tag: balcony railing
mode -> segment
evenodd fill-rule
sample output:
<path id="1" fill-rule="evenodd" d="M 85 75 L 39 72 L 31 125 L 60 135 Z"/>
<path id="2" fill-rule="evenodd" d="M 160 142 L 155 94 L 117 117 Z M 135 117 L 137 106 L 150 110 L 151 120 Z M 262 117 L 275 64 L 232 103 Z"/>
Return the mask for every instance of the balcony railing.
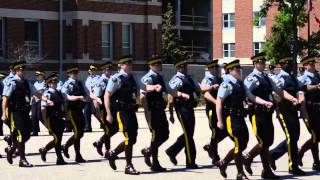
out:
<path id="1" fill-rule="evenodd" d="M 209 27 L 209 24 L 208 17 L 204 16 L 188 15 L 182 15 L 180 16 L 181 18 L 181 25 L 184 26 L 188 26 L 205 27 Z"/>
<path id="2" fill-rule="evenodd" d="M 200 54 L 203 53 L 209 53 L 208 50 L 209 48 L 205 46 L 197 45 L 185 45 L 183 46 L 182 47 L 182 48 L 190 53 L 193 58 L 200 58 Z"/>

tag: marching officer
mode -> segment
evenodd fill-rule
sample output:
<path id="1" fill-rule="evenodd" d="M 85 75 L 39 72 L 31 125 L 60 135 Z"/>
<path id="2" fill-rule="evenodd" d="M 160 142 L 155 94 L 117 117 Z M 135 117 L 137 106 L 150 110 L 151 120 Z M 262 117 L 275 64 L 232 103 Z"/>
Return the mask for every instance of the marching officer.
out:
<path id="1" fill-rule="evenodd" d="M 305 70 L 302 76 L 298 78 L 300 82 L 307 86 L 306 96 L 306 100 L 307 116 L 304 120 L 309 132 L 311 133 L 311 138 L 303 144 L 298 154 L 299 159 L 299 163 L 302 167 L 302 159 L 305 152 L 311 149 L 312 154 L 314 162 L 312 169 L 320 172 L 319 149 L 318 144 L 320 140 L 320 123 L 318 119 L 320 116 L 320 77 L 319 73 L 315 69 L 315 56 L 307 56 L 301 60 L 301 64 L 302 64 Z"/>
<path id="2" fill-rule="evenodd" d="M 33 96 L 32 99 L 31 113 L 32 125 L 32 129 L 31 136 L 38 136 L 38 132 L 40 131 L 39 125 L 39 121 L 42 121 L 41 108 L 41 99 L 39 99 L 35 96 Z M 34 86 L 39 93 L 40 94 L 42 94 L 44 92 L 46 85 L 44 78 L 45 78 L 45 74 L 44 71 L 40 70 L 36 70 L 38 71 L 35 71 L 36 81 L 34 82 Z"/>
<path id="3" fill-rule="evenodd" d="M 7 91 L 9 85 L 10 79 L 14 77 L 15 75 L 15 70 L 13 68 L 14 63 L 13 63 L 9 65 L 9 68 L 10 72 L 8 76 L 7 76 L 2 80 L 3 84 L 3 92 Z M 10 146 L 12 145 L 12 141 L 16 141 L 16 137 L 12 134 L 10 122 L 8 121 L 7 121 L 3 123 L 5 124 L 9 127 L 10 131 L 10 134 L 5 136 L 4 139 L 7 143 L 9 147 Z M 5 112 L 7 117 L 8 118 L 10 114 L 10 111 L 8 107 L 6 109 L 2 109 L 2 112 Z M 8 149 L 9 148 L 6 148 L 6 152 Z M 4 107 L 3 105 L 2 107 Z"/>
<path id="4" fill-rule="evenodd" d="M 99 97 L 102 101 L 101 105 L 97 106 L 97 112 L 99 112 L 99 116 L 97 117 L 103 127 L 104 133 L 100 138 L 93 143 L 93 146 L 97 149 L 98 155 L 99 153 L 102 157 L 104 155 L 105 158 L 108 159 L 110 155 L 110 135 L 114 135 L 117 131 L 117 128 L 113 126 L 111 127 L 107 121 L 105 119 L 106 115 L 106 111 L 105 107 L 104 98 L 105 91 L 109 80 L 112 74 L 112 61 L 108 61 L 106 62 L 100 66 L 101 71 L 102 69 L 102 74 L 96 84 L 93 88 L 93 92 L 95 96 Z M 102 149 L 103 145 L 105 145 L 105 154 L 103 154 Z"/>
<path id="5" fill-rule="evenodd" d="M 67 102 L 67 109 L 68 121 L 70 119 L 74 135 L 69 138 L 66 143 L 62 146 L 62 150 L 65 157 L 70 158 L 68 151 L 70 146 L 74 145 L 75 153 L 76 156 L 75 161 L 79 163 L 87 162 L 83 158 L 80 152 L 80 141 L 84 134 L 85 122 L 85 118 L 83 113 L 83 109 L 89 95 L 88 89 L 85 88 L 82 82 L 77 79 L 78 75 L 78 69 L 75 65 L 66 70 L 66 74 L 68 75 L 68 80 L 65 82 L 61 91 L 64 97 Z"/>
<path id="6" fill-rule="evenodd" d="M 10 79 L 8 83 L 8 87 L 3 93 L 3 109 L 6 109 L 9 105 L 10 113 L 11 111 L 10 118 L 12 128 L 12 132 L 17 134 L 17 139 L 12 146 L 7 149 L 7 159 L 10 164 L 13 164 L 12 156 L 17 147 L 19 152 L 20 158 L 19 167 L 32 167 L 33 165 L 29 163 L 26 159 L 25 154 L 25 144 L 28 140 L 30 138 L 30 134 L 32 125 L 31 119 L 29 117 L 29 112 L 31 108 L 30 105 L 30 99 L 32 94 L 37 92 L 31 82 L 24 78 L 25 74 L 24 70 L 26 65 L 25 62 L 17 62 L 13 67 L 16 73 L 14 77 Z M 2 121 L 8 121 L 5 111 L 2 114 Z"/>
<path id="7" fill-rule="evenodd" d="M 97 65 L 90 65 L 89 69 L 88 71 L 89 75 L 86 80 L 85 83 L 86 88 L 88 89 L 91 94 L 92 92 L 92 90 L 94 86 L 97 82 L 100 77 L 100 76 L 96 74 L 96 71 L 99 69 L 95 66 Z M 94 113 L 94 108 L 95 108 L 92 102 L 92 100 L 90 100 L 90 101 L 86 103 L 84 110 L 85 118 L 85 132 L 92 132 L 91 119 L 91 115 L 96 113 L 95 111 Z"/>
<path id="8" fill-rule="evenodd" d="M 289 173 L 298 176 L 305 175 L 305 172 L 299 168 L 298 163 L 298 148 L 297 143 L 299 139 L 300 133 L 300 126 L 299 122 L 298 111 L 300 104 L 304 101 L 304 97 L 303 92 L 305 86 L 302 85 L 292 73 L 292 58 L 291 56 L 280 59 L 278 63 L 280 64 L 281 70 L 277 76 L 276 84 L 279 88 L 283 90 L 285 98 L 277 105 L 278 117 L 283 130 L 286 136 L 286 140 L 281 142 L 277 147 L 270 151 L 270 164 L 273 169 L 276 169 L 275 161 L 287 152 L 289 157 Z"/>
<path id="9" fill-rule="evenodd" d="M 136 102 L 138 88 L 136 82 L 132 73 L 132 56 L 125 56 L 120 58 L 118 62 L 120 66 L 120 71 L 112 76 L 108 83 L 104 99 L 106 110 L 107 115 L 106 116 L 107 121 L 112 125 L 116 121 L 118 122 L 118 126 L 120 131 L 122 131 L 125 137 L 125 141 L 121 142 L 115 150 L 111 151 L 109 159 L 109 163 L 112 169 L 116 170 L 117 168 L 115 162 L 119 153 L 125 151 L 126 161 L 125 174 L 134 175 L 139 175 L 140 173 L 136 171 L 132 163 L 132 156 L 133 146 L 136 142 L 138 131 L 138 124 L 136 114 L 135 114 L 139 106 Z"/>
<path id="10" fill-rule="evenodd" d="M 271 169 L 269 165 L 269 147 L 273 144 L 274 134 L 274 128 L 272 120 L 274 106 L 273 105 L 272 92 L 275 91 L 279 93 L 282 93 L 276 86 L 272 79 L 268 75 L 263 72 L 265 68 L 266 64 L 266 54 L 263 52 L 251 57 L 254 68 L 253 72 L 249 74 L 244 83 L 246 89 L 246 93 L 249 98 L 250 104 L 249 109 L 249 116 L 255 136 L 257 136 L 258 144 L 253 147 L 248 154 L 245 155 L 244 165 L 248 173 L 252 175 L 251 164 L 254 158 L 260 153 L 263 169 L 261 176 L 262 178 L 275 179 L 280 178 L 274 174 Z"/>
<path id="11" fill-rule="evenodd" d="M 234 143 L 234 148 L 229 151 L 225 158 L 221 161 L 217 163 L 218 168 L 219 167 L 221 175 L 225 178 L 227 178 L 226 169 L 230 161 L 234 159 L 237 169 L 238 173 L 236 179 L 248 179 L 243 170 L 243 159 L 242 154 L 243 150 L 247 147 L 248 140 L 249 138 L 248 129 L 245 122 L 244 105 L 244 101 L 246 97 L 245 88 L 243 82 L 240 80 L 241 76 L 241 67 L 238 60 L 235 60 L 225 65 L 227 73 L 224 78 L 223 82 L 220 86 L 218 91 L 216 103 L 216 110 L 218 122 L 217 123 L 217 127 L 222 130 L 226 129 L 229 136 Z"/>
<path id="12" fill-rule="evenodd" d="M 4 85 L 2 81 L 3 81 L 3 80 L 7 75 L 3 73 L 0 73 L 0 104 L 2 104 L 2 96 Z M 3 123 L 1 120 L 0 125 L 0 136 L 3 136 Z M 2 116 L 2 108 L 0 108 L 0 113 Z"/>
<path id="13" fill-rule="evenodd" d="M 148 125 L 150 130 L 152 134 L 152 138 L 151 143 L 149 148 L 146 148 L 141 151 L 145 158 L 148 166 L 150 166 L 152 171 L 159 172 L 163 172 L 167 170 L 161 166 L 158 160 L 158 150 L 161 145 L 169 138 L 169 126 L 166 115 L 165 110 L 167 104 L 166 100 L 164 96 L 165 96 L 167 92 L 164 80 L 161 74 L 162 68 L 162 60 L 160 56 L 156 56 L 149 59 L 148 62 L 150 68 L 149 72 L 142 77 L 141 80 L 142 87 L 140 88 L 146 93 L 145 95 L 147 106 L 145 110 L 149 113 L 150 117 L 148 120 Z M 149 164 L 150 160 L 150 156 L 152 156 L 152 163 Z"/>
<path id="14" fill-rule="evenodd" d="M 41 109 L 42 113 L 43 123 L 49 131 L 49 132 L 53 137 L 54 139 L 48 143 L 45 147 L 39 149 L 40 154 L 41 158 L 45 163 L 46 159 L 46 154 L 50 149 L 55 148 L 56 153 L 57 157 L 56 164 L 58 165 L 62 165 L 66 164 L 62 156 L 61 151 L 61 145 L 62 137 L 65 126 L 64 121 L 62 118 L 64 110 L 64 99 L 61 93 L 57 90 L 57 86 L 59 79 L 58 75 L 53 73 L 47 77 L 46 82 L 49 88 L 45 90 L 41 102 Z"/>
<path id="15" fill-rule="evenodd" d="M 166 151 L 166 153 L 169 157 L 172 163 L 176 165 L 177 164 L 176 155 L 185 147 L 186 163 L 186 167 L 189 169 L 197 169 L 198 167 L 195 161 L 196 157 L 196 149 L 193 137 L 194 133 L 195 123 L 195 118 L 194 109 L 197 105 L 198 98 L 200 94 L 199 84 L 195 83 L 193 79 L 187 73 L 187 60 L 183 59 L 179 59 L 174 63 L 177 73 L 173 76 L 169 82 L 170 92 L 174 98 L 174 107 L 183 130 L 183 135 L 179 136 L 175 143 L 169 147 Z"/>
<path id="16" fill-rule="evenodd" d="M 214 60 L 209 62 L 208 61 L 207 67 L 209 72 L 206 74 L 201 83 L 201 88 L 204 95 L 204 97 L 206 101 L 206 114 L 208 118 L 209 122 L 209 126 L 212 134 L 210 144 L 204 146 L 204 150 L 207 151 L 209 156 L 212 160 L 212 164 L 215 164 L 218 160 L 219 162 L 220 158 L 218 154 L 218 142 L 219 142 L 226 137 L 226 133 L 225 133 L 218 128 L 217 127 L 217 122 L 216 109 L 215 105 L 217 96 L 218 89 L 223 80 L 220 75 L 219 68 L 218 60 Z"/>

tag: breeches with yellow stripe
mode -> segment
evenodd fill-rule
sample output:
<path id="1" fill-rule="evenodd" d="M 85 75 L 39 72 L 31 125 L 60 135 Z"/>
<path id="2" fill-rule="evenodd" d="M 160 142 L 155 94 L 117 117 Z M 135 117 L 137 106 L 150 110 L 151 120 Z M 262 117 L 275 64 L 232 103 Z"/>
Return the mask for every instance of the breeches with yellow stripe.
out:
<path id="1" fill-rule="evenodd" d="M 320 142 L 320 120 L 319 122 L 320 114 L 320 109 L 316 109 L 310 108 L 308 106 L 308 111 L 309 119 L 305 118 L 304 121 L 308 130 L 311 134 L 312 143 L 315 143 L 313 144 Z"/>
<path id="2" fill-rule="evenodd" d="M 123 133 L 125 137 L 125 145 L 134 145 L 136 142 L 137 137 L 138 133 L 138 125 L 137 118 L 134 110 L 118 110 L 116 113 L 116 119 L 118 123 L 119 129 L 119 131 L 123 132 Z"/>
<path id="3" fill-rule="evenodd" d="M 281 147 L 281 142 L 276 148 L 271 151 L 271 155 L 275 160 L 281 157 L 287 150 L 289 158 L 289 168 L 291 171 L 293 167 L 294 168 L 298 167 L 297 158 L 298 160 L 298 147 L 297 143 L 299 139 L 300 135 L 300 127 L 298 115 L 297 110 L 291 107 L 281 107 L 281 110 L 279 107 L 279 117 L 278 117 L 282 128 L 285 134 L 286 138 L 286 148 L 284 148 L 283 144 Z"/>
<path id="4" fill-rule="evenodd" d="M 257 112 L 254 114 L 250 114 L 250 119 L 253 131 L 258 141 L 261 148 L 266 147 L 266 148 L 271 146 L 273 144 L 274 138 L 274 128 L 272 120 L 272 112 Z"/>
<path id="5" fill-rule="evenodd" d="M 53 115 L 49 115 L 49 117 L 47 117 L 47 124 L 45 125 L 48 130 L 50 134 L 51 135 L 53 136 L 55 144 L 61 144 L 62 137 L 65 126 L 65 123 L 62 117 L 58 117 Z"/>
<path id="6" fill-rule="evenodd" d="M 85 123 L 85 118 L 82 109 L 71 109 L 67 111 L 68 115 L 68 118 L 71 122 L 71 126 L 73 130 L 74 134 L 74 139 L 77 140 L 81 139 L 83 137 L 84 133 Z"/>
<path id="7" fill-rule="evenodd" d="M 186 163 L 189 164 L 193 164 L 195 163 L 196 155 L 196 149 L 193 137 L 194 133 L 195 125 L 195 119 L 194 110 L 193 108 L 183 107 L 179 106 L 181 107 L 176 106 L 175 109 L 183 130 L 183 135 L 179 136 L 175 143 L 167 150 L 171 154 L 175 156 L 184 148 L 185 148 L 186 159 Z"/>
<path id="8" fill-rule="evenodd" d="M 235 154 L 241 153 L 242 151 L 246 149 L 249 138 L 249 136 L 248 129 L 243 116 L 235 114 L 229 114 L 224 116 L 226 116 L 224 123 L 224 125 L 227 130 L 228 134 L 232 141 L 234 141 L 235 144 L 234 151 Z"/>
<path id="9" fill-rule="evenodd" d="M 150 118 L 148 121 L 148 125 L 150 130 L 152 134 L 152 138 L 151 142 L 157 146 L 159 146 L 165 142 L 169 137 L 169 126 L 166 115 L 164 110 L 152 110 L 148 113 L 150 113 Z"/>
<path id="10" fill-rule="evenodd" d="M 11 130 L 12 134 L 16 134 L 17 136 L 17 141 L 20 142 L 25 142 L 29 140 L 32 126 L 32 122 L 29 116 L 29 111 L 14 111 L 10 114 Z"/>
<path id="11" fill-rule="evenodd" d="M 208 118 L 209 122 L 209 126 L 212 133 L 211 137 L 211 141 L 219 142 L 223 140 L 226 136 L 227 138 L 227 134 L 225 130 L 222 130 L 217 127 L 217 118 L 216 111 L 215 107 L 212 108 L 206 107 L 206 114 Z"/>

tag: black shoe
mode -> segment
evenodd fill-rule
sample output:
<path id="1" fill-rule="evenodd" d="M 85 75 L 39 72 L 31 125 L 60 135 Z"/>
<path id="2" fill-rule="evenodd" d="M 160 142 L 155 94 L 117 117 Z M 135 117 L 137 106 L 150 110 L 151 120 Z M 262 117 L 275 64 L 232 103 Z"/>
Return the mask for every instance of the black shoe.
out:
<path id="1" fill-rule="evenodd" d="M 220 174 L 225 178 L 227 178 L 227 172 L 226 174 L 227 165 L 223 160 L 218 162 L 217 161 L 216 165 L 219 169 L 220 170 Z"/>
<path id="2" fill-rule="evenodd" d="M 99 155 L 103 156 L 102 147 L 103 144 L 100 142 L 94 142 L 93 145 L 96 149 Z"/>
<path id="3" fill-rule="evenodd" d="M 278 169 L 277 168 L 275 162 L 275 160 L 274 159 L 270 157 L 269 160 L 270 167 L 274 170 Z"/>
<path id="4" fill-rule="evenodd" d="M 314 163 L 312 169 L 316 171 L 320 171 L 320 163 Z"/>
<path id="5" fill-rule="evenodd" d="M 280 177 L 274 174 L 271 170 L 269 171 L 267 171 L 263 170 L 261 176 L 263 179 L 280 179 Z"/>
<path id="6" fill-rule="evenodd" d="M 69 159 L 70 157 L 69 153 L 68 152 L 68 148 L 64 147 L 66 146 L 64 145 L 62 146 L 61 147 L 62 151 L 65 157 Z"/>
<path id="7" fill-rule="evenodd" d="M 28 168 L 33 167 L 32 163 L 31 165 L 27 160 L 20 160 L 19 165 L 19 167 L 27 167 Z"/>
<path id="8" fill-rule="evenodd" d="M 80 154 L 78 155 L 76 155 L 75 161 L 78 163 L 85 163 L 88 162 L 84 159 L 83 158 Z"/>
<path id="9" fill-rule="evenodd" d="M 235 179 L 240 180 L 249 180 L 247 176 L 243 173 L 238 173 L 237 176 L 237 178 Z"/>
<path id="10" fill-rule="evenodd" d="M 138 175 L 141 173 L 137 171 L 136 171 L 132 164 L 131 165 L 127 165 L 125 169 L 125 174 L 132 175 Z"/>
<path id="11" fill-rule="evenodd" d="M 44 148 L 40 148 L 39 150 L 40 156 L 41 154 L 41 158 L 45 163 L 46 161 L 46 153 L 47 153 Z"/>
<path id="12" fill-rule="evenodd" d="M 108 150 L 106 150 L 104 156 L 105 159 L 109 159 L 110 157 L 110 151 Z"/>
<path id="13" fill-rule="evenodd" d="M 159 163 L 160 162 L 155 162 L 151 165 L 151 169 L 150 167 L 151 171 L 156 172 L 163 172 L 167 171 L 167 169 L 162 167 Z"/>
<path id="14" fill-rule="evenodd" d="M 84 132 L 92 132 L 92 129 L 84 129 Z"/>
<path id="15" fill-rule="evenodd" d="M 58 158 L 56 162 L 56 165 L 66 165 L 67 164 L 64 160 L 63 158 L 58 159 L 60 158 Z"/>
<path id="16" fill-rule="evenodd" d="M 253 160 L 250 156 L 249 154 L 245 154 L 244 156 L 243 154 L 243 163 L 246 171 L 251 175 L 253 174 L 251 167 L 251 164 Z"/>
<path id="17" fill-rule="evenodd" d="M 175 165 L 177 165 L 177 161 L 175 156 L 171 155 L 167 149 L 166 151 L 165 151 L 171 162 Z"/>
<path id="18" fill-rule="evenodd" d="M 299 168 L 294 168 L 293 170 L 289 170 L 289 173 L 296 176 L 305 176 L 306 174 L 304 171 Z"/>
<path id="19" fill-rule="evenodd" d="M 0 158 L 2 158 L 2 155 L 0 153 Z"/>
<path id="20" fill-rule="evenodd" d="M 210 149 L 210 145 L 209 144 L 205 144 L 207 145 L 203 146 L 204 151 L 206 151 L 207 152 L 209 157 L 211 158 L 211 155 L 209 151 Z"/>
<path id="21" fill-rule="evenodd" d="M 66 128 L 64 132 L 72 132 L 72 129 L 70 128 Z"/>
<path id="22" fill-rule="evenodd" d="M 141 150 L 142 155 L 144 156 L 144 160 L 147 166 L 151 167 L 152 165 L 150 158 L 151 157 L 151 153 L 149 149 L 147 148 L 145 148 Z"/>
<path id="23" fill-rule="evenodd" d="M 38 136 L 38 132 L 32 132 L 31 131 L 30 136 Z"/>
<path id="24" fill-rule="evenodd" d="M 197 164 L 187 164 L 186 167 L 188 169 L 198 169 L 199 168 Z"/>
<path id="25" fill-rule="evenodd" d="M 9 164 L 13 164 L 13 156 L 12 158 L 13 154 L 13 149 L 11 147 L 7 147 L 5 150 L 7 154 L 7 162 L 8 160 Z"/>
<path id="26" fill-rule="evenodd" d="M 12 145 L 12 140 L 10 135 L 6 135 L 4 138 L 4 139 L 7 143 L 9 147 L 10 146 Z"/>
<path id="27" fill-rule="evenodd" d="M 114 154 L 113 150 L 111 153 L 110 151 L 109 163 L 110 167 L 114 170 L 117 170 L 117 167 L 115 162 L 117 158 L 118 157 Z"/>

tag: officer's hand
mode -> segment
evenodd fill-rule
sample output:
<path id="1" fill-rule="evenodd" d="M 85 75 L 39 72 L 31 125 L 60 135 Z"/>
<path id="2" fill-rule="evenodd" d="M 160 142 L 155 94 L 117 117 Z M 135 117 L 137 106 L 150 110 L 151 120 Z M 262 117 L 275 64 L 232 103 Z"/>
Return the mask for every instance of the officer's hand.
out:
<path id="1" fill-rule="evenodd" d="M 190 96 L 188 94 L 182 93 L 181 96 L 183 99 L 188 100 L 190 99 Z"/>
<path id="2" fill-rule="evenodd" d="M 219 84 L 215 84 L 211 86 L 213 90 L 214 89 L 215 90 L 219 88 Z"/>
<path id="3" fill-rule="evenodd" d="M 296 98 L 292 98 L 291 101 L 293 105 L 298 105 L 299 103 L 299 102 Z"/>
<path id="4" fill-rule="evenodd" d="M 269 110 L 273 105 L 273 103 L 272 102 L 268 102 L 268 101 L 264 103 L 264 107 L 265 105 Z"/>
<path id="5" fill-rule="evenodd" d="M 155 91 L 158 92 L 160 92 L 162 90 L 162 86 L 160 85 L 156 85 L 155 87 Z"/>
<path id="6" fill-rule="evenodd" d="M 3 122 L 7 122 L 7 118 L 5 114 L 3 114 L 1 118 L 1 119 Z"/>
<path id="7" fill-rule="evenodd" d="M 223 130 L 224 126 L 223 123 L 222 123 L 218 121 L 217 123 L 217 127 L 222 130 Z"/>
<path id="8" fill-rule="evenodd" d="M 47 100 L 47 105 L 50 106 L 54 106 L 54 102 L 49 100 Z"/>
<path id="9" fill-rule="evenodd" d="M 112 124 L 113 120 L 112 116 L 109 114 L 107 114 L 106 119 L 109 124 Z"/>
<path id="10" fill-rule="evenodd" d="M 84 96 L 80 96 L 79 99 L 81 101 L 85 102 L 86 100 Z"/>
<path id="11" fill-rule="evenodd" d="M 97 101 L 99 104 L 100 106 L 102 103 L 102 102 L 101 98 L 98 98 Z"/>

